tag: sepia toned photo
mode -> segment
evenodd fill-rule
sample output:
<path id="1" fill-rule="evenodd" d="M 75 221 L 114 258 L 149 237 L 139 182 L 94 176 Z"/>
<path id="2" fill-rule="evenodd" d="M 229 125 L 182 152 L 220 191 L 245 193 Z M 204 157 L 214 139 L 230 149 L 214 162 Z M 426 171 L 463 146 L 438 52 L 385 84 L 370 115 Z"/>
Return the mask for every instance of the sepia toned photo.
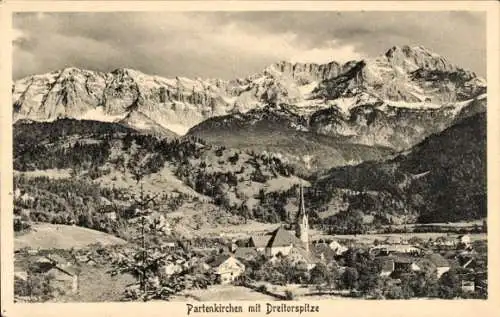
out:
<path id="1" fill-rule="evenodd" d="M 488 300 L 487 71 L 487 14 L 483 11 L 273 11 L 12 12 L 12 170 L 13 294 L 14 303 L 61 303 L 178 302 L 186 307 L 184 314 L 215 312 L 239 313 L 238 301 L 266 302 L 242 309 L 251 313 L 314 313 L 322 302 L 378 300 Z"/>

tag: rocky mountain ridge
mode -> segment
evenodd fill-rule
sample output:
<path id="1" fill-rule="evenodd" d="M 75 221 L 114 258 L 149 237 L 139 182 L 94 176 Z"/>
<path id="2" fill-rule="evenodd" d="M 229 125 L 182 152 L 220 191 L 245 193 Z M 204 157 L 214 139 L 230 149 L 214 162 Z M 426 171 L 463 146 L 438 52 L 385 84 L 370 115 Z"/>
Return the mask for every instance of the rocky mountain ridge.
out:
<path id="1" fill-rule="evenodd" d="M 38 121 L 50 121 L 63 117 L 104 121 L 121 121 L 132 112 L 139 112 L 145 121 L 153 120 L 159 126 L 182 135 L 192 127 L 209 118 L 231 114 L 242 113 L 272 105 L 283 105 L 307 120 L 319 111 L 327 109 L 336 109 L 347 116 L 358 107 L 368 104 L 380 104 L 379 111 L 386 112 L 386 106 L 410 109 L 435 109 L 445 107 L 457 108 L 457 103 L 473 100 L 486 93 L 486 83 L 476 75 L 451 64 L 444 58 L 421 47 L 392 47 L 384 54 L 375 58 L 341 64 L 334 62 L 323 64 L 278 62 L 260 72 L 242 79 L 229 80 L 211 79 L 166 78 L 147 75 L 135 70 L 123 68 L 108 73 L 72 68 L 67 68 L 47 74 L 30 76 L 16 81 L 13 86 L 14 120 L 27 119 Z M 339 130 L 326 128 L 316 122 L 312 128 L 316 133 L 338 134 Z M 134 119 L 134 124 L 140 126 L 145 124 Z"/>

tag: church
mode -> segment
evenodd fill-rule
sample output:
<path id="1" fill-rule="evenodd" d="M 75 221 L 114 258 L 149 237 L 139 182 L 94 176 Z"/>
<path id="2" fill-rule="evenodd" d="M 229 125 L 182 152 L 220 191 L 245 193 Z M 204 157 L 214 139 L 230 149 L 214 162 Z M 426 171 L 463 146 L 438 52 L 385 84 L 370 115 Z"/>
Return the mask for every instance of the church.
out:
<path id="1" fill-rule="evenodd" d="M 293 233 L 287 230 L 281 225 L 275 230 L 264 235 L 256 236 L 252 236 L 249 240 L 248 246 L 264 252 L 266 256 L 271 257 L 280 254 L 284 256 L 290 255 L 291 253 L 296 254 L 296 253 L 303 257 L 309 257 L 309 228 L 308 217 L 305 206 L 302 183 L 300 186 L 299 199 L 299 209 L 297 213 L 294 225 L 295 232 Z"/>

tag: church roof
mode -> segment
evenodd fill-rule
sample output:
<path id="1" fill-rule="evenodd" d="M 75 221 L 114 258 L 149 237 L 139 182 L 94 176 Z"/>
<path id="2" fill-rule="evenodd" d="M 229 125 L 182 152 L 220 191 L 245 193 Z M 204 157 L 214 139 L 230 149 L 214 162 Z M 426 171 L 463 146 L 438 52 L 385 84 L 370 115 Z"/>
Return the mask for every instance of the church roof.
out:
<path id="1" fill-rule="evenodd" d="M 268 242 L 267 247 L 277 247 L 290 246 L 291 244 L 300 245 L 301 245 L 301 241 L 295 237 L 296 236 L 292 234 L 281 226 L 275 230 L 271 233 L 271 237 Z"/>
<path id="2" fill-rule="evenodd" d="M 253 247 L 259 248 L 263 248 L 267 246 L 272 236 L 270 235 L 257 235 L 251 237 L 251 241 L 253 242 Z"/>

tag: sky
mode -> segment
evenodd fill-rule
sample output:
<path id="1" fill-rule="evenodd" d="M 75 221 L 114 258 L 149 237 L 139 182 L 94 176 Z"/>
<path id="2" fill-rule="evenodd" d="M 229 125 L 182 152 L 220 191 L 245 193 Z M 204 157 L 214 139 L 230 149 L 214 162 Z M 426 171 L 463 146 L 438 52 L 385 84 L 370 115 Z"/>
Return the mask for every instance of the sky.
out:
<path id="1" fill-rule="evenodd" d="M 16 13 L 13 17 L 13 78 L 18 79 L 29 75 L 49 72 L 66 67 L 76 67 L 101 71 L 110 71 L 121 67 L 136 69 L 145 73 L 169 77 L 175 76 L 228 79 L 247 76 L 260 71 L 274 62 L 282 61 L 326 63 L 333 60 L 343 62 L 381 55 L 394 45 L 420 45 L 447 58 L 452 63 L 486 77 L 486 14 L 479 12 L 304 12 L 248 12 L 152 12 Z"/>

